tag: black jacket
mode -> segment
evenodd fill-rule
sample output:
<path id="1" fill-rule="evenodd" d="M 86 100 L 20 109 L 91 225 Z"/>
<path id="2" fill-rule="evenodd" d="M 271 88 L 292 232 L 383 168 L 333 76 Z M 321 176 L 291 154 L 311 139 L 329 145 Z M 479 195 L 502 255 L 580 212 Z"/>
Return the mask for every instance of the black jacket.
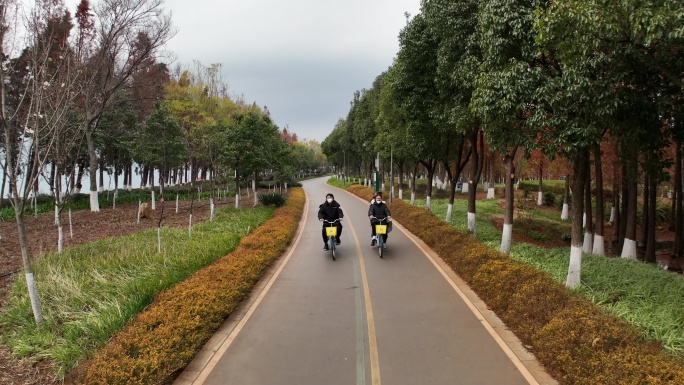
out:
<path id="1" fill-rule="evenodd" d="M 328 221 L 332 221 L 339 218 L 343 218 L 343 212 L 340 205 L 334 200 L 331 203 L 325 202 L 319 206 L 318 219 L 323 219 Z"/>
<path id="2" fill-rule="evenodd" d="M 368 212 L 368 216 L 373 216 L 377 218 L 385 218 L 391 216 L 390 212 L 388 208 L 385 204 L 384 202 L 378 203 L 375 202 L 371 204 L 370 205 Z"/>

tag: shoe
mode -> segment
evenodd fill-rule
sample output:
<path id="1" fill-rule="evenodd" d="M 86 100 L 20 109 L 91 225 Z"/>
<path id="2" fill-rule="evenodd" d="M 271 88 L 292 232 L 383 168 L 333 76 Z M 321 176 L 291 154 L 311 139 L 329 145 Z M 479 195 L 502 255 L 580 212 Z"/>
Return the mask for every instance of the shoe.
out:
<path id="1" fill-rule="evenodd" d="M 377 239 L 373 238 L 372 237 L 371 246 L 375 246 L 376 244 L 376 240 Z"/>
<path id="2" fill-rule="evenodd" d="M 325 251 L 329 251 L 329 246 L 326 244 L 325 243 L 323 250 Z"/>
<path id="3" fill-rule="evenodd" d="M 341 244 L 341 240 L 342 239 L 338 238 L 336 240 L 336 245 L 340 245 Z"/>
<path id="4" fill-rule="evenodd" d="M 383 249 L 387 250 L 385 249 L 387 249 L 387 245 L 385 244 L 383 244 Z"/>

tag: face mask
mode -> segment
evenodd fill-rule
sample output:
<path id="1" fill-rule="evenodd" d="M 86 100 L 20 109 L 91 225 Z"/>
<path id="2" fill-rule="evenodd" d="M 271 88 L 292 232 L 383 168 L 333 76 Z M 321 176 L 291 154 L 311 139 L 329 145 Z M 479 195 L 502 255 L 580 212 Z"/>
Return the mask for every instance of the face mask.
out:
<path id="1" fill-rule="evenodd" d="M 327 200 L 328 203 L 332 203 L 333 199 L 329 198 Z"/>
<path id="2" fill-rule="evenodd" d="M 380 199 L 376 199 L 376 203 L 380 203 L 383 201 Z"/>

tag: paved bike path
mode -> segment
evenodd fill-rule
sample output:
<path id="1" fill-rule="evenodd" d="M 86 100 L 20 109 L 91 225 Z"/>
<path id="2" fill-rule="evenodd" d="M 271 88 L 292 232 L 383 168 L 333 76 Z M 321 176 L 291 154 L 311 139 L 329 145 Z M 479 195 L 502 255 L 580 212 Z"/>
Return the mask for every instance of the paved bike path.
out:
<path id="1" fill-rule="evenodd" d="M 301 231 L 291 250 L 260 284 L 249 301 L 233 315 L 176 382 L 176 384 L 373 384 L 495 384 L 506 385 L 554 383 L 516 341 L 481 304 L 473 306 L 472 295 L 450 271 L 442 268 L 439 260 L 426 254 L 424 246 L 396 226 L 389 236 L 388 247 L 381 260 L 370 244 L 370 230 L 367 215 L 368 203 L 350 194 L 327 185 L 324 178 L 303 182 L 308 201 Z M 321 226 L 315 215 L 327 192 L 333 192 L 345 213 L 342 245 L 338 248 L 336 262 L 322 249 Z"/>

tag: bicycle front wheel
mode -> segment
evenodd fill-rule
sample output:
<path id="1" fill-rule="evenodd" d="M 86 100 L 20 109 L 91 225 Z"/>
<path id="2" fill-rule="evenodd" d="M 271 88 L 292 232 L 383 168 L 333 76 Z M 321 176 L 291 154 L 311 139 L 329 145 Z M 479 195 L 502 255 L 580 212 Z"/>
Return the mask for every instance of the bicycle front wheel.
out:
<path id="1" fill-rule="evenodd" d="M 384 240 L 382 235 L 378 235 L 377 238 L 377 242 L 379 257 L 382 258 L 383 256 L 384 244 Z"/>
<path id="2" fill-rule="evenodd" d="M 336 244 L 335 237 L 329 237 L 329 247 L 331 251 L 332 260 L 334 261 L 335 259 L 335 250 Z"/>

